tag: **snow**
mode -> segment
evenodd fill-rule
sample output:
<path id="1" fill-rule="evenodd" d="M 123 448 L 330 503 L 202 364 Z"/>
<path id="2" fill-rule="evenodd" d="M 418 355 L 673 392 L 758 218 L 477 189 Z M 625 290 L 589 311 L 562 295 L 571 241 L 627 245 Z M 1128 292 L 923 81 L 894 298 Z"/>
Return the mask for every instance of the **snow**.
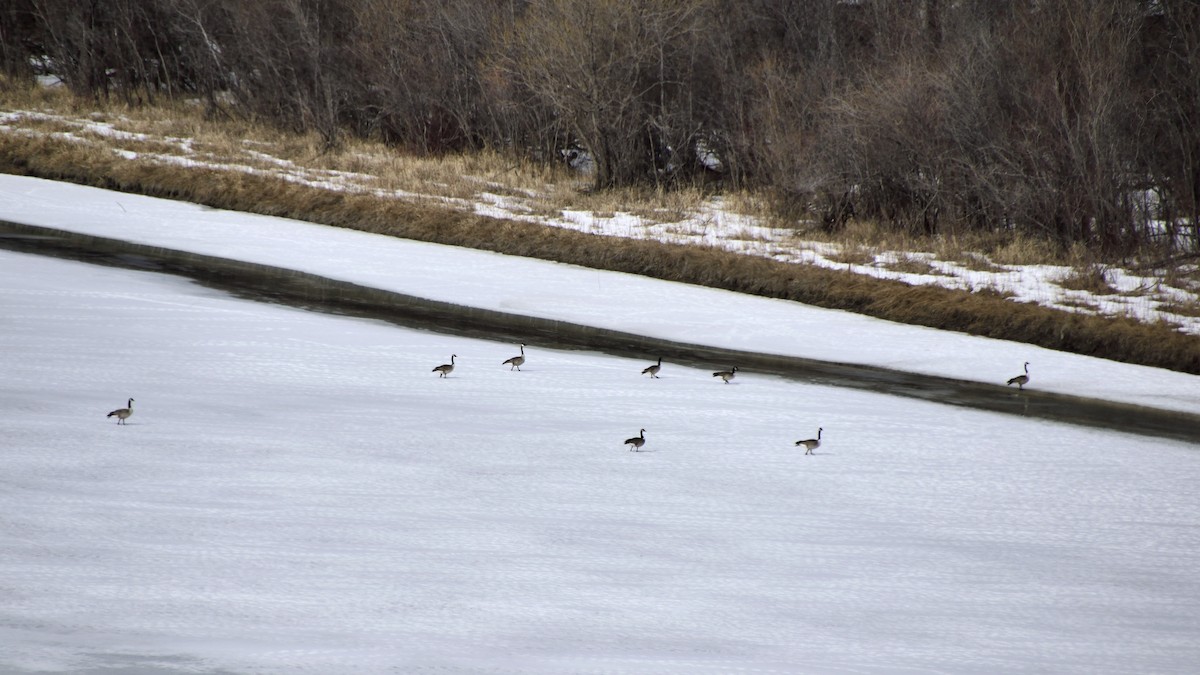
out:
<path id="1" fill-rule="evenodd" d="M 1191 673 L 1200 659 L 1200 528 L 1200 457 L 1194 446 L 744 373 L 726 386 L 706 372 L 666 363 L 658 381 L 638 374 L 650 362 L 531 346 L 521 373 L 500 365 L 517 347 L 244 301 L 171 277 L 0 251 L 0 432 L 6 469 L 0 483 L 0 671 L 94 673 L 734 673 Z M 5 180 L 3 204 L 9 218 L 36 204 L 46 219 L 78 217 L 116 237 L 175 230 L 173 242 L 243 254 L 242 236 L 217 240 L 223 217 L 239 222 L 246 239 L 306 266 L 323 259 L 301 245 L 318 236 L 339 266 L 359 268 L 355 255 L 388 247 L 395 269 L 441 249 L 359 240 L 359 235 L 73 188 Z M 550 286 L 564 302 L 582 305 L 606 293 L 574 295 L 558 282 L 582 274 L 603 290 L 646 290 L 638 281 L 553 265 L 460 253 L 439 278 L 462 275 L 471 294 L 475 264 L 524 276 L 496 296 L 540 310 L 517 293 Z M 689 286 L 655 284 L 653 292 L 697 312 Z M 792 445 L 824 426 L 824 444 L 810 457 Z M 750 340 L 754 329 L 728 325 L 703 337 Z M 646 452 L 630 453 L 620 442 L 646 427 Z M 127 427 L 103 416 L 136 398 Z M 367 256 L 359 273 L 386 281 L 390 276 Z M 447 380 L 431 372 L 457 353 L 457 368 Z M 128 210 L 125 221 L 106 215 L 116 199 Z M 871 321 L 875 342 L 897 328 Z M 640 326 L 659 323 L 644 306 Z M 917 330 L 909 345 L 937 337 Z"/>
<path id="2" fill-rule="evenodd" d="M 440 301 L 601 327 L 691 343 L 847 363 L 857 363 L 954 378 L 1002 384 L 1030 362 L 1031 386 L 1044 390 L 1189 412 L 1200 408 L 1200 378 L 1181 373 L 1095 359 L 1031 346 L 887 322 L 859 315 L 624 274 L 399 239 L 289 220 L 223 211 L 195 205 L 17 176 L 0 175 L 0 219 L 292 269 Z"/>

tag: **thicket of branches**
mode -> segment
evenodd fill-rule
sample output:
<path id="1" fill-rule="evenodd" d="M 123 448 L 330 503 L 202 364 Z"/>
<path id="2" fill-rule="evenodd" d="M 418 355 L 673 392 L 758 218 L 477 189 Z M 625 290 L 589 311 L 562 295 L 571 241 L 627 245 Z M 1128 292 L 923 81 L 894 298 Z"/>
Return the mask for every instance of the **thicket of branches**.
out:
<path id="1" fill-rule="evenodd" d="M 567 147 L 585 148 L 593 157 L 595 187 L 697 180 L 713 171 L 706 158 L 719 157 L 721 181 L 770 190 L 784 203 L 815 212 L 832 231 L 854 216 L 917 232 L 1013 229 L 1122 254 L 1153 245 L 1192 252 L 1200 248 L 1200 3 L 1188 0 L 464 0 L 7 0 L 0 9 L 0 65 L 12 80 L 51 70 L 79 94 L 137 102 L 180 96 L 204 100 L 213 114 L 249 115 L 300 130 L 315 130 L 332 146 L 347 133 L 376 138 L 413 152 L 438 153 L 489 147 L 554 162 Z"/>

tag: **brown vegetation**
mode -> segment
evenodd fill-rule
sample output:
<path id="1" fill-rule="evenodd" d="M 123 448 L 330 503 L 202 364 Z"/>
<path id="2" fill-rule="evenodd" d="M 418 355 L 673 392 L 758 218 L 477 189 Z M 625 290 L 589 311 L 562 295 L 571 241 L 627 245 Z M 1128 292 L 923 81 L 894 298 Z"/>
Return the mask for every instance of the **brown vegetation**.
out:
<path id="1" fill-rule="evenodd" d="M 920 257 L 908 253 L 898 255 L 895 259 L 887 262 L 882 266 L 891 270 L 910 274 L 931 275 L 944 275 L 946 274 L 928 261 Z"/>
<path id="2" fill-rule="evenodd" d="M 1200 4 L 1189 0 L 807 0 L 495 0 L 97 0 L 7 0 L 0 11 L 0 72 L 13 81 L 52 72 L 83 97 L 136 104 L 194 98 L 215 118 L 252 120 L 290 131 L 315 132 L 323 150 L 371 138 L 415 154 L 495 152 L 512 160 L 551 165 L 569 148 L 586 149 L 594 160 L 593 188 L 705 186 L 751 186 L 778 210 L 780 221 L 814 220 L 831 233 L 863 219 L 906 235 L 1016 234 L 1067 249 L 1081 243 L 1107 259 L 1138 254 L 1160 258 L 1200 250 L 1200 49 Z"/>
<path id="3" fill-rule="evenodd" d="M 1109 283 L 1108 272 L 1102 265 L 1091 264 L 1076 267 L 1058 280 L 1058 285 L 1069 290 L 1085 291 L 1092 295 L 1115 295 L 1119 292 Z"/>

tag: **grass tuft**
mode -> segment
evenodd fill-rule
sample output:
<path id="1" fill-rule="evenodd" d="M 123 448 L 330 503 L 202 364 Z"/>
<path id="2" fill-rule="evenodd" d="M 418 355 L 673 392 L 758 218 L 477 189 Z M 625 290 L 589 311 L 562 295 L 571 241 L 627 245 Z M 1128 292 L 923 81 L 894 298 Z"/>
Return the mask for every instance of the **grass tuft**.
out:
<path id="1" fill-rule="evenodd" d="M 860 243 L 856 243 L 843 246 L 835 252 L 826 255 L 826 258 L 835 262 L 850 265 L 871 265 L 875 263 L 877 255 L 874 250 Z"/>
<path id="2" fill-rule="evenodd" d="M 1065 275 L 1059 278 L 1055 283 L 1068 290 L 1084 291 L 1095 295 L 1115 295 L 1120 292 L 1110 284 L 1106 267 L 1094 263 L 1075 267 Z"/>
<path id="3" fill-rule="evenodd" d="M 900 254 L 893 260 L 882 265 L 887 269 L 907 274 L 923 275 L 948 276 L 941 270 L 933 265 L 927 259 L 911 254 Z"/>
<path id="4" fill-rule="evenodd" d="M 1170 301 L 1168 302 L 1159 303 L 1157 307 L 1159 311 L 1176 315 L 1190 317 L 1200 317 L 1200 302 L 1194 301 L 1187 302 L 1179 301 Z"/>

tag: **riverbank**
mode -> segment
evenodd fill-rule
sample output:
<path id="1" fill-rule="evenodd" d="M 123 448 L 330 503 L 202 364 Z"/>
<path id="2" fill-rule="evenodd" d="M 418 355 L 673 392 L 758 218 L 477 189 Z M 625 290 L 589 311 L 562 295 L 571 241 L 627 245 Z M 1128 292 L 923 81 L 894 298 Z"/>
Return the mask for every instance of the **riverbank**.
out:
<path id="1" fill-rule="evenodd" d="M 895 265 L 916 265 L 917 257 L 873 254 L 863 259 L 852 251 L 826 255 L 782 253 L 782 244 L 766 237 L 763 230 L 731 218 L 730 236 L 765 242 L 767 255 L 751 254 L 718 246 L 701 220 L 687 227 L 704 231 L 699 239 L 658 239 L 616 235 L 602 224 L 624 220 L 601 217 L 595 204 L 587 205 L 588 218 L 575 217 L 576 228 L 547 225 L 542 217 L 498 204 L 527 188 L 479 179 L 483 192 L 464 191 L 470 175 L 447 187 L 448 195 L 417 194 L 376 179 L 361 185 L 345 182 L 356 161 L 363 165 L 357 175 L 371 177 L 381 162 L 367 158 L 317 158 L 326 168 L 314 172 L 295 160 L 271 156 L 248 138 L 224 145 L 247 151 L 249 164 L 226 157 L 206 145 L 202 162 L 193 137 L 134 133 L 117 128 L 115 115 L 86 134 L 62 129 L 63 120 L 14 122 L 10 114 L 0 136 L 0 170 L 198 203 L 217 208 L 279 216 L 415 240 L 446 244 L 640 275 L 848 311 L 892 321 L 1024 343 L 1044 348 L 1200 374 L 1200 338 L 1180 329 L 1194 308 L 1184 281 L 1132 279 L 1127 289 L 1099 283 L 1113 274 L 1077 274 L 1074 283 L 1089 277 L 1097 289 L 1071 291 L 1053 306 L 1040 305 L 990 281 L 954 288 L 943 287 L 942 272 L 887 278 Z M 630 235 L 671 230 L 669 217 L 659 214 L 628 230 Z M 1027 275 L 1027 268 L 1001 266 L 1001 276 L 1017 280 Z M 1036 293 L 1059 293 L 1060 284 L 1034 281 Z M 1138 320 L 1135 308 L 1148 309 L 1150 319 Z M 982 265 L 977 256 L 962 254 Z M 171 133 L 187 131 L 174 126 Z"/>

